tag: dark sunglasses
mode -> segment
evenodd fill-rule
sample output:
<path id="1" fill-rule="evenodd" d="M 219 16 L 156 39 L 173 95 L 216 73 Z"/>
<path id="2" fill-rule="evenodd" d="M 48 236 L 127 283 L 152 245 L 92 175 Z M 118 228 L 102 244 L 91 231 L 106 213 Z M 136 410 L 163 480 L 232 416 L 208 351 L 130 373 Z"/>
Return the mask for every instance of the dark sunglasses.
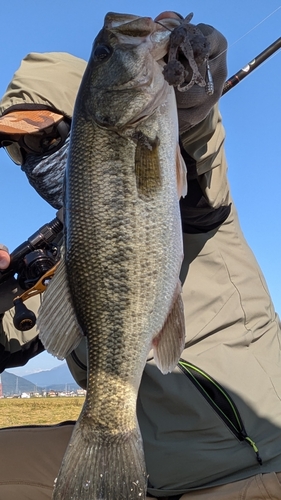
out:
<path id="1" fill-rule="evenodd" d="M 13 139 L 9 137 L 5 138 L 0 138 L 0 146 L 4 148 L 14 163 L 18 165 L 23 165 L 28 154 L 43 156 L 50 155 L 61 148 L 69 134 L 70 130 L 70 123 L 64 120 L 63 120 L 58 123 L 39 132 L 28 134 L 20 135 L 18 139 Z"/>

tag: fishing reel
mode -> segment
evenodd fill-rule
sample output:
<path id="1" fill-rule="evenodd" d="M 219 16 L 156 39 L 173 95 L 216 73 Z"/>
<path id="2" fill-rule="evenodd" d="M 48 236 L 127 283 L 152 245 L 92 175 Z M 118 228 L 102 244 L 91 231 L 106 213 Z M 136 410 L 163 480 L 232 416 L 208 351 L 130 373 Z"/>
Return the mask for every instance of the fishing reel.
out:
<path id="1" fill-rule="evenodd" d="M 44 292 L 54 274 L 59 262 L 58 260 L 55 265 L 51 267 L 48 271 L 43 274 L 33 287 L 14 299 L 15 314 L 14 315 L 13 322 L 16 329 L 23 331 L 29 330 L 35 326 L 36 322 L 36 317 L 33 311 L 30 310 L 25 306 L 24 301 L 33 296 Z"/>
<path id="2" fill-rule="evenodd" d="M 46 288 L 55 271 L 60 259 L 60 245 L 63 233 L 62 210 L 60 210 L 51 222 L 43 226 L 26 241 L 14 250 L 11 255 L 11 261 L 9 267 L 5 270 L 0 272 L 0 314 L 14 306 L 15 310 L 14 319 L 13 318 L 15 328 L 24 331 L 32 329 L 36 322 L 36 318 L 34 313 L 27 308 L 23 302 L 34 295 L 41 294 Z"/>
<path id="3" fill-rule="evenodd" d="M 48 271 L 57 263 L 59 256 L 58 248 L 54 245 L 49 245 L 49 247 L 42 249 L 37 249 L 29 253 L 24 257 L 19 266 L 18 275 L 17 280 L 22 289 L 27 290 L 33 287 L 42 276 Z"/>
<path id="4" fill-rule="evenodd" d="M 19 286 L 27 291 L 14 299 L 15 314 L 14 315 L 13 322 L 16 329 L 23 331 L 29 330 L 35 326 L 36 322 L 36 317 L 34 313 L 25 306 L 24 301 L 32 296 L 44 292 L 50 280 L 53 275 L 58 263 L 60 254 L 58 248 L 54 245 L 49 245 L 49 247 L 35 250 L 27 254 L 21 262 L 18 277 Z"/>

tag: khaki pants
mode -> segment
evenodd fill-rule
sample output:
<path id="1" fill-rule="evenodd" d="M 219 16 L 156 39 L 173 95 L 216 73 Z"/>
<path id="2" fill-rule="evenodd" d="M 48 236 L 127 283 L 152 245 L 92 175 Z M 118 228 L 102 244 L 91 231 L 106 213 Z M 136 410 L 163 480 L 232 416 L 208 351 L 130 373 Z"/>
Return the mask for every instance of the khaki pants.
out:
<path id="1" fill-rule="evenodd" d="M 51 500 L 54 483 L 54 481 L 57 476 L 62 459 L 71 436 L 74 424 L 70 423 L 65 425 L 29 427 L 20 427 L 0 430 L 0 500 Z"/>
<path id="2" fill-rule="evenodd" d="M 276 474 L 274 473 L 260 474 L 247 479 L 220 486 L 205 489 L 200 491 L 196 491 L 183 495 L 179 500 L 281 500 L 281 472 Z M 148 497 L 147 500 L 151 500 Z"/>
<path id="3" fill-rule="evenodd" d="M 51 500 L 54 482 L 56 477 L 66 448 L 72 433 L 74 423 L 67 423 L 55 426 L 21 427 L 0 430 L 0 500 Z M 206 489 L 189 493 L 182 496 L 180 500 L 281 500 L 281 472 L 255 476 L 248 479 L 225 485 Z"/>

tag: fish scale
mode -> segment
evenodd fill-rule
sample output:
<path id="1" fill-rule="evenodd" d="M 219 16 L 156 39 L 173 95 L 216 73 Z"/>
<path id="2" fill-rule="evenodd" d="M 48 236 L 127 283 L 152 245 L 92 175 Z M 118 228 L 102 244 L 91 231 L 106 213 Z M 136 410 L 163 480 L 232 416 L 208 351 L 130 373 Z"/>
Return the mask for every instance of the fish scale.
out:
<path id="1" fill-rule="evenodd" d="M 87 336 L 88 354 L 88 382 L 86 399 L 63 460 L 54 491 L 53 500 L 145 499 L 147 475 L 141 437 L 136 414 L 136 399 L 148 353 L 153 346 L 156 363 L 163 373 L 171 371 L 177 363 L 184 345 L 184 322 L 179 280 L 183 252 L 177 181 L 182 164 L 179 155 L 176 105 L 174 92 L 164 79 L 161 65 L 157 62 L 167 51 L 169 32 L 148 18 L 111 14 L 105 18 L 105 26 L 97 37 L 75 104 L 65 185 L 65 242 L 60 265 L 46 292 L 38 320 L 40 337 L 48 351 L 60 357 L 67 356 L 83 336 Z M 52 322 L 59 314 L 68 321 L 62 319 L 60 333 L 52 329 Z"/>

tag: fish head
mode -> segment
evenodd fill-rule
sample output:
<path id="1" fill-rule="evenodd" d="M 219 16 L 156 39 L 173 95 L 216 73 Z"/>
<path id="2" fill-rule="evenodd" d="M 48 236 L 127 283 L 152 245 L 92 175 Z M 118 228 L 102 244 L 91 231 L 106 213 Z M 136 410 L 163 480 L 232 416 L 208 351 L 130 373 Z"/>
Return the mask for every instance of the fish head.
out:
<path id="1" fill-rule="evenodd" d="M 135 124 L 152 114 L 171 89 L 164 79 L 161 61 L 167 53 L 171 31 L 177 21 L 171 19 L 171 27 L 156 23 L 149 17 L 141 17 L 124 14 L 108 13 L 105 17 L 103 27 L 95 39 L 92 51 L 78 94 L 76 106 L 83 114 L 85 119 L 94 122 L 103 127 L 117 129 Z"/>

